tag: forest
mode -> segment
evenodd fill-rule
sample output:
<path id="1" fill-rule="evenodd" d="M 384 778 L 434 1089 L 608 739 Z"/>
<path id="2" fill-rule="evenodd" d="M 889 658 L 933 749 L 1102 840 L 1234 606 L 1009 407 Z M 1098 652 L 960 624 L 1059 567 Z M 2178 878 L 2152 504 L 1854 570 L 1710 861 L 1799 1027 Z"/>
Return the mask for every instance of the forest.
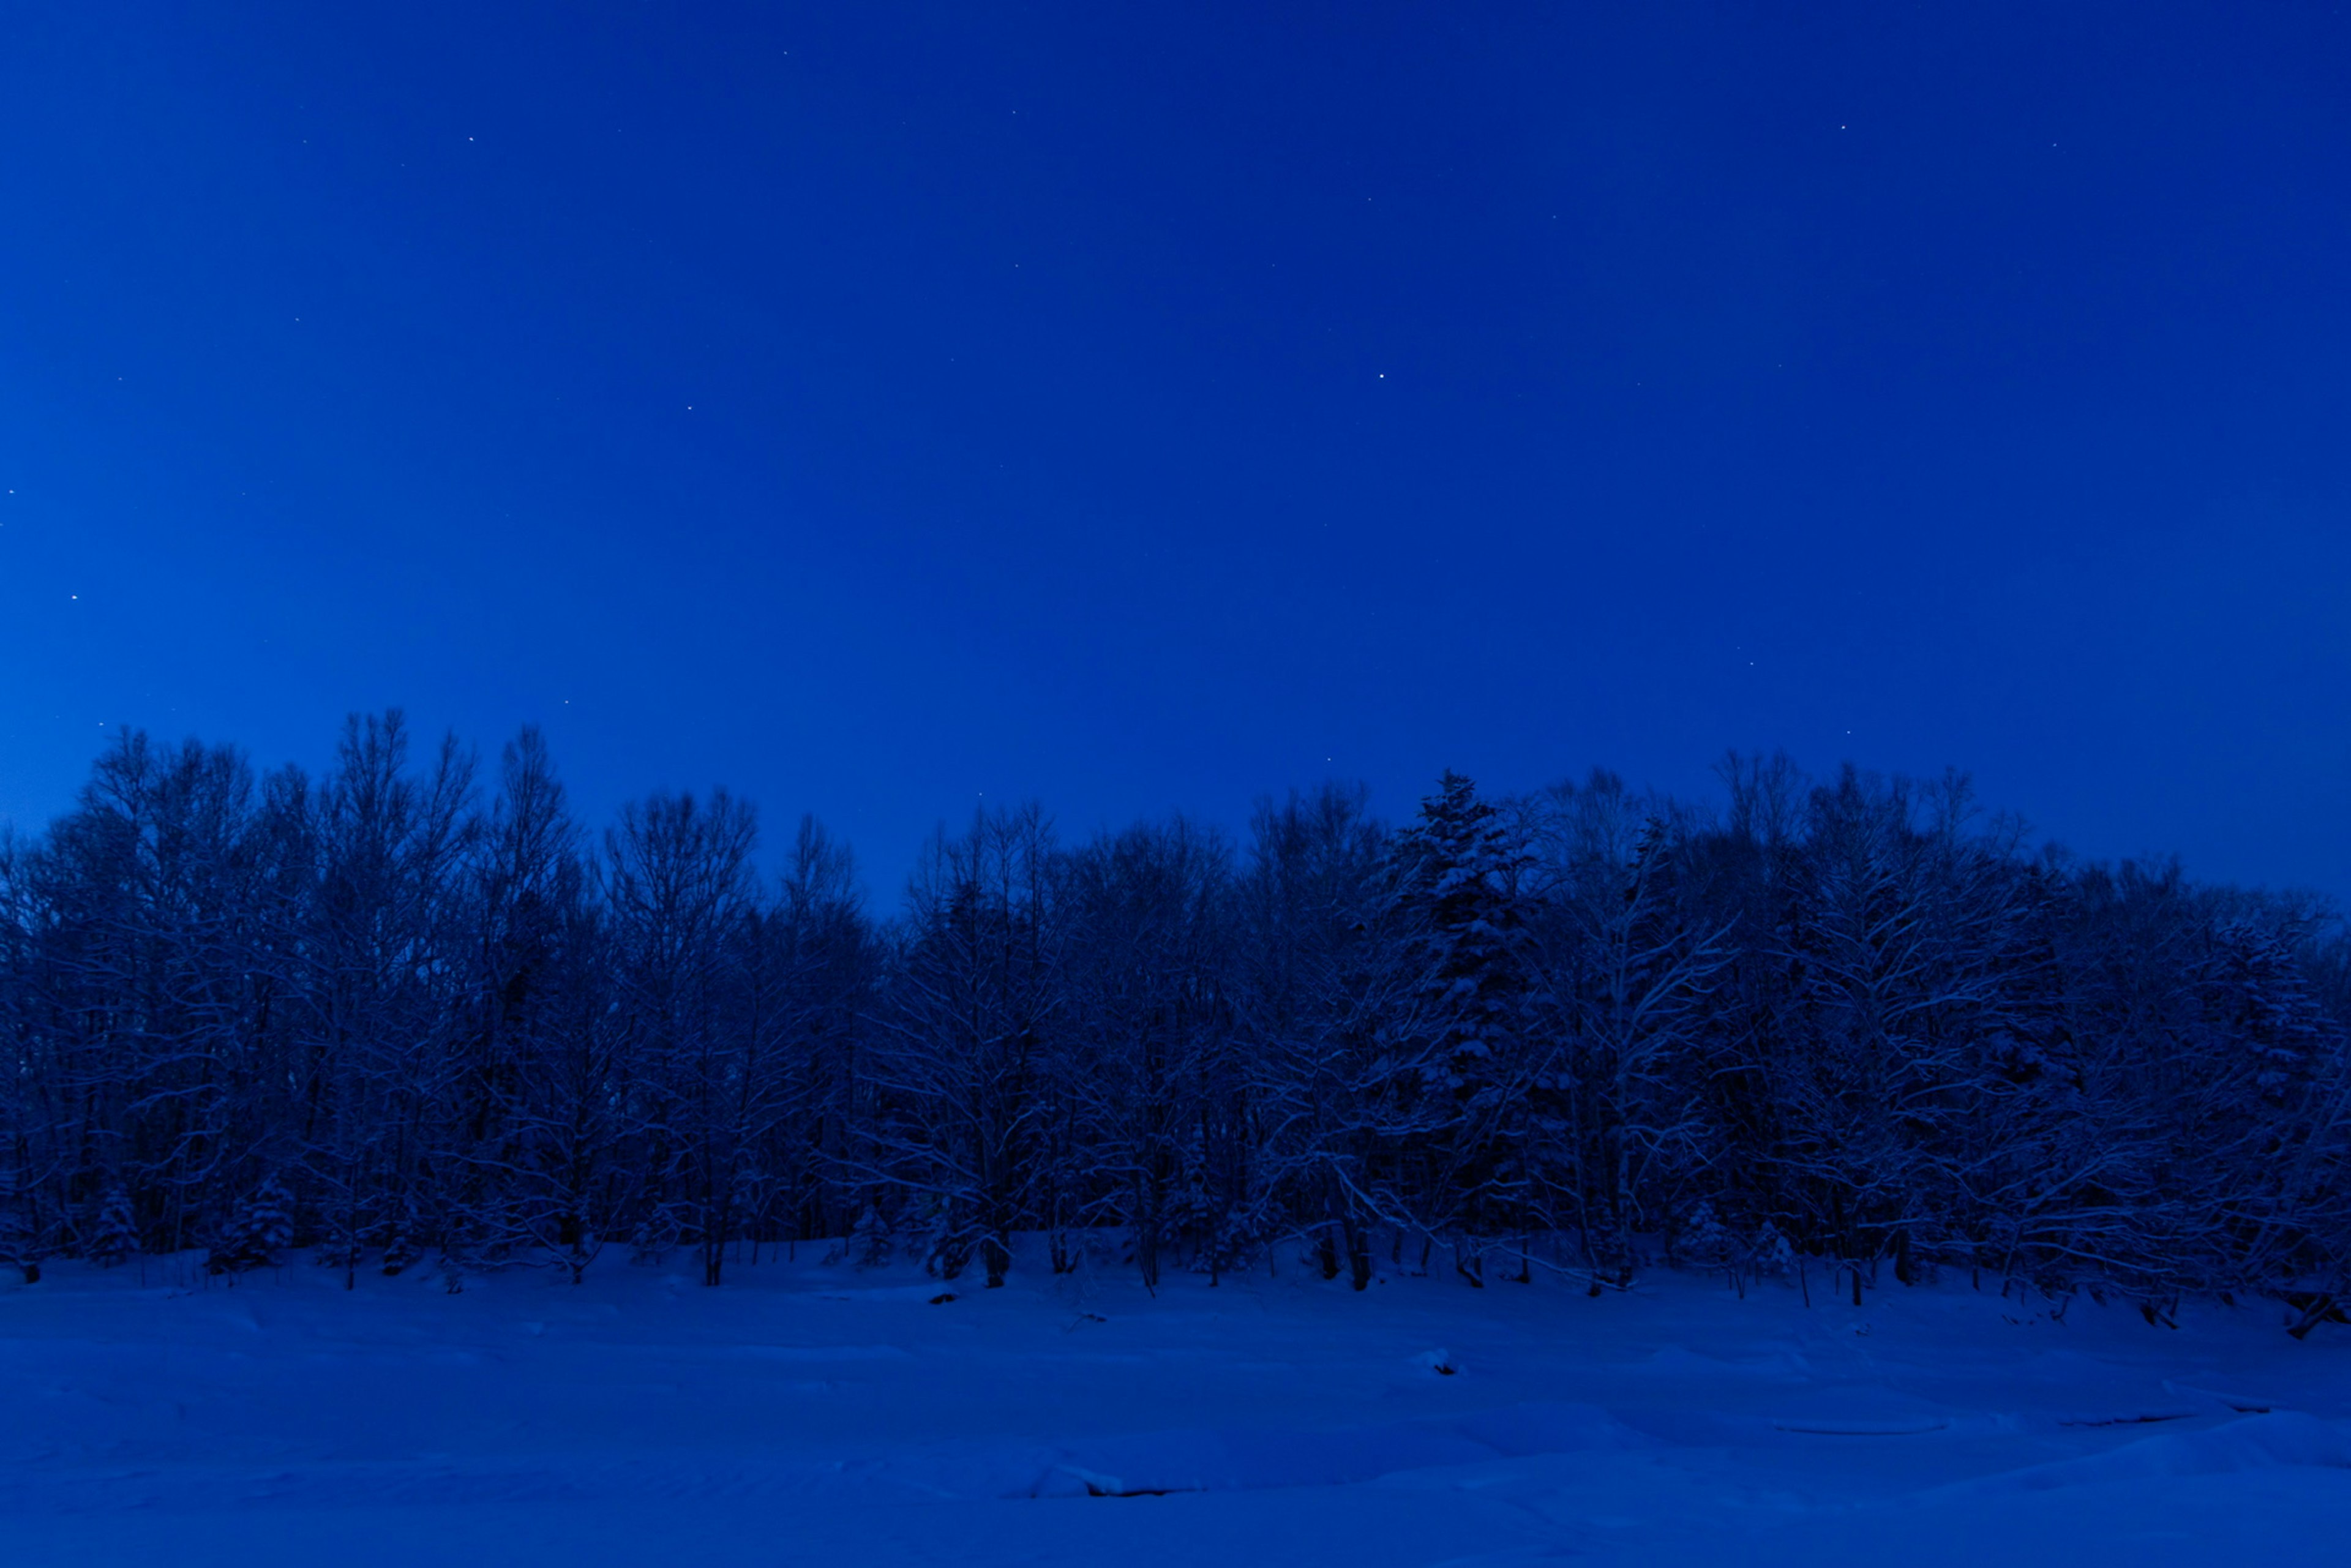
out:
<path id="1" fill-rule="evenodd" d="M 931 839 L 894 909 L 870 907 L 847 850 L 811 820 L 764 852 L 754 810 L 725 792 L 647 796 L 596 832 L 575 818 L 542 736 L 526 728 L 488 768 L 455 740 L 421 744 L 397 712 L 351 719 L 324 775 L 256 771 L 236 749 L 122 735 L 47 831 L 0 841 L 0 1259 L 35 1279 L 47 1258 L 118 1261 L 194 1249 L 225 1277 L 302 1256 L 340 1271 L 437 1270 L 454 1291 L 488 1270 L 681 1257 L 711 1286 L 772 1250 L 816 1246 L 849 1263 L 914 1258 L 942 1278 L 1002 1282 L 1022 1234 L 1041 1266 L 1227 1274 L 1285 1254 L 1363 1289 L 1381 1270 L 1438 1270 L 1479 1289 L 1548 1273 L 1601 1293 L 1667 1263 L 1860 1293 L 1958 1270 L 1980 1282 L 2120 1293 L 2165 1323 L 2186 1294 L 2284 1298 L 2311 1327 L 2351 1296 L 2351 937 L 2323 898 L 2198 884 L 2171 864 L 2080 862 L 1975 804 L 1965 779 L 1806 778 L 1783 758 L 1726 758 L 1719 800 L 1695 803 L 1633 790 L 1606 772 L 1518 797 L 1487 797 L 1450 772 L 1400 826 L 1340 784 L 1260 801 L 1244 836 L 1176 816 L 1068 841 L 1039 807 L 987 810 Z"/>

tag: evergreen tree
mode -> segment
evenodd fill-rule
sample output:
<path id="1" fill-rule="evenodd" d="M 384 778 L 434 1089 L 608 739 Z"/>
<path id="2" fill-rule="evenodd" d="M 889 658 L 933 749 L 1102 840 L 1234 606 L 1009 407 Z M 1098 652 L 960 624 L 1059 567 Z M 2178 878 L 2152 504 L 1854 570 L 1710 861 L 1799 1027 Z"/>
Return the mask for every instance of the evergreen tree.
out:
<path id="1" fill-rule="evenodd" d="M 237 1203 L 214 1239 L 206 1258 L 207 1272 L 216 1275 L 235 1275 L 275 1264 L 277 1254 L 292 1244 L 297 1229 L 291 1199 L 278 1177 L 274 1174 L 266 1177 L 248 1197 Z"/>
<path id="2" fill-rule="evenodd" d="M 131 1193 L 120 1182 L 110 1182 L 105 1188 L 92 1218 L 86 1250 L 90 1259 L 110 1268 L 136 1257 L 143 1248 Z"/>
<path id="3" fill-rule="evenodd" d="M 1472 779 L 1448 770 L 1395 845 L 1397 908 L 1417 964 L 1419 1049 L 1391 1062 L 1417 1075 L 1416 1085 L 1396 1071 L 1393 1083 L 1414 1106 L 1415 1124 L 1427 1129 L 1425 1157 L 1434 1165 L 1418 1178 L 1425 1196 L 1423 1224 L 1456 1238 L 1457 1267 L 1474 1283 L 1482 1282 L 1482 1240 L 1529 1226 L 1531 1216 L 1524 1054 L 1528 976 L 1524 960 L 1527 934 L 1520 883 L 1530 860 L 1513 842 L 1499 809 L 1478 798 Z"/>

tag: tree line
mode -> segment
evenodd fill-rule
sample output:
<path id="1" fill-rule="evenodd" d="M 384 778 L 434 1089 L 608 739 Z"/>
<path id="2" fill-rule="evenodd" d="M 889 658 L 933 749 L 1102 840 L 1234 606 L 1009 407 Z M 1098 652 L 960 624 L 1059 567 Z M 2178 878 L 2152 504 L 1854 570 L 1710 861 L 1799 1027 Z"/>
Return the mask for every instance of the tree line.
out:
<path id="1" fill-rule="evenodd" d="M 1361 1289 L 1382 1269 L 1448 1270 L 1472 1285 L 1556 1270 L 1599 1291 L 1662 1258 L 1747 1274 L 1824 1267 L 1844 1290 L 1956 1269 L 2002 1281 L 2124 1291 L 2161 1320 L 2186 1291 L 2289 1295 L 2315 1321 L 2351 1291 L 2351 941 L 2322 900 L 2192 883 L 2171 864 L 2080 864 L 1976 809 L 1963 779 L 1804 778 L 1783 758 L 1729 758 L 1711 805 L 1634 791 L 1610 775 L 1501 799 L 1451 773 L 1400 827 L 1337 784 L 1260 803 L 1242 839 L 1178 816 L 1065 842 L 1038 808 L 988 810 L 929 841 L 895 911 L 869 909 L 847 850 L 808 820 L 763 863 L 754 811 L 727 793 L 650 795 L 592 836 L 573 816 L 542 737 L 526 729 L 486 771 L 454 739 L 422 747 L 397 713 L 350 720 L 326 773 L 256 772 L 235 749 L 122 735 L 47 831 L 0 841 L 0 1257 L 35 1275 L 42 1260 L 197 1249 L 228 1274 L 303 1249 L 345 1274 L 434 1266 L 449 1280 L 517 1260 L 583 1271 L 610 1248 L 643 1260 L 685 1250 L 714 1286 L 744 1257 L 802 1242 L 1001 1283 L 1023 1232 L 1057 1270 L 1080 1268 L 1108 1237 L 1147 1285 L 1172 1269 L 1222 1274 L 1289 1247 Z"/>

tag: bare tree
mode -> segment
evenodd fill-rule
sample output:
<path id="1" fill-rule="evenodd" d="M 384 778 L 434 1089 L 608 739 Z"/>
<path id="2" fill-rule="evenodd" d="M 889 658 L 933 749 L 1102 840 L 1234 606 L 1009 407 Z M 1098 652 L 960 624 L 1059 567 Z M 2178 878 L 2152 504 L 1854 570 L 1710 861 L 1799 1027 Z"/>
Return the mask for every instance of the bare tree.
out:
<path id="1" fill-rule="evenodd" d="M 1039 1154 L 1055 1089 L 1046 1071 L 1056 1032 L 1062 1024 L 1063 912 L 1052 830 L 1040 810 L 1026 808 L 979 813 L 965 835 L 935 837 L 911 885 L 882 1037 L 867 1059 L 870 1082 L 886 1099 L 887 1112 L 872 1145 L 894 1181 L 921 1198 L 930 1228 L 929 1253 L 940 1272 L 952 1278 L 976 1249 L 990 1288 L 1001 1285 L 1010 1263 L 1013 1231 L 1034 1218 L 1040 1174 Z"/>
<path id="2" fill-rule="evenodd" d="M 697 1237 L 706 1285 L 717 1285 L 737 1216 L 737 1176 L 747 1152 L 773 1110 L 771 1061 L 747 1010 L 744 965 L 758 915 L 751 856 L 757 835 L 753 813 L 721 790 L 702 804 L 690 795 L 657 795 L 625 807 L 608 838 L 604 894 L 611 914 L 618 1009 L 627 1022 L 636 1136 L 650 1207 L 640 1221 L 647 1245 L 657 1247 L 681 1228 Z"/>

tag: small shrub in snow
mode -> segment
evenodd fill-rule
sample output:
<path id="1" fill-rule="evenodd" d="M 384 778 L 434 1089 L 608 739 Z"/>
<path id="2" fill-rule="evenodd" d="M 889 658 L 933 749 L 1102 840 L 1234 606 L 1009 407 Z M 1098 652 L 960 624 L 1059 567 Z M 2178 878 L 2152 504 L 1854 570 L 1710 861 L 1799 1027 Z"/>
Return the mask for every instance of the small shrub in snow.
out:
<path id="1" fill-rule="evenodd" d="M 924 1258 L 925 1272 L 932 1277 L 951 1281 L 958 1278 L 970 1262 L 977 1239 L 970 1228 L 956 1222 L 952 1210 L 942 1205 L 932 1216 L 925 1238 Z"/>
<path id="2" fill-rule="evenodd" d="M 419 1239 L 423 1231 L 413 1197 L 402 1198 L 394 1218 L 389 1225 L 382 1255 L 381 1270 L 386 1277 L 395 1277 L 415 1264 L 423 1255 Z"/>
<path id="3" fill-rule="evenodd" d="M 1789 1239 L 1768 1218 L 1758 1232 L 1749 1256 L 1749 1268 L 1760 1278 L 1785 1279 L 1795 1271 L 1796 1255 Z"/>
<path id="4" fill-rule="evenodd" d="M 677 1243 L 680 1232 L 676 1217 L 668 1206 L 656 1208 L 634 1228 L 631 1236 L 631 1263 L 643 1267 L 659 1267 L 668 1253 Z"/>
<path id="5" fill-rule="evenodd" d="M 891 1228 L 873 1205 L 868 1204 L 865 1207 L 852 1230 L 847 1248 L 849 1258 L 861 1269 L 877 1268 L 887 1264 L 892 1257 L 893 1242 Z"/>
<path id="6" fill-rule="evenodd" d="M 1732 1266 L 1740 1249 L 1732 1232 L 1721 1221 L 1709 1200 L 1701 1200 L 1687 1214 L 1678 1241 L 1681 1255 L 1692 1263 L 1710 1270 Z"/>

